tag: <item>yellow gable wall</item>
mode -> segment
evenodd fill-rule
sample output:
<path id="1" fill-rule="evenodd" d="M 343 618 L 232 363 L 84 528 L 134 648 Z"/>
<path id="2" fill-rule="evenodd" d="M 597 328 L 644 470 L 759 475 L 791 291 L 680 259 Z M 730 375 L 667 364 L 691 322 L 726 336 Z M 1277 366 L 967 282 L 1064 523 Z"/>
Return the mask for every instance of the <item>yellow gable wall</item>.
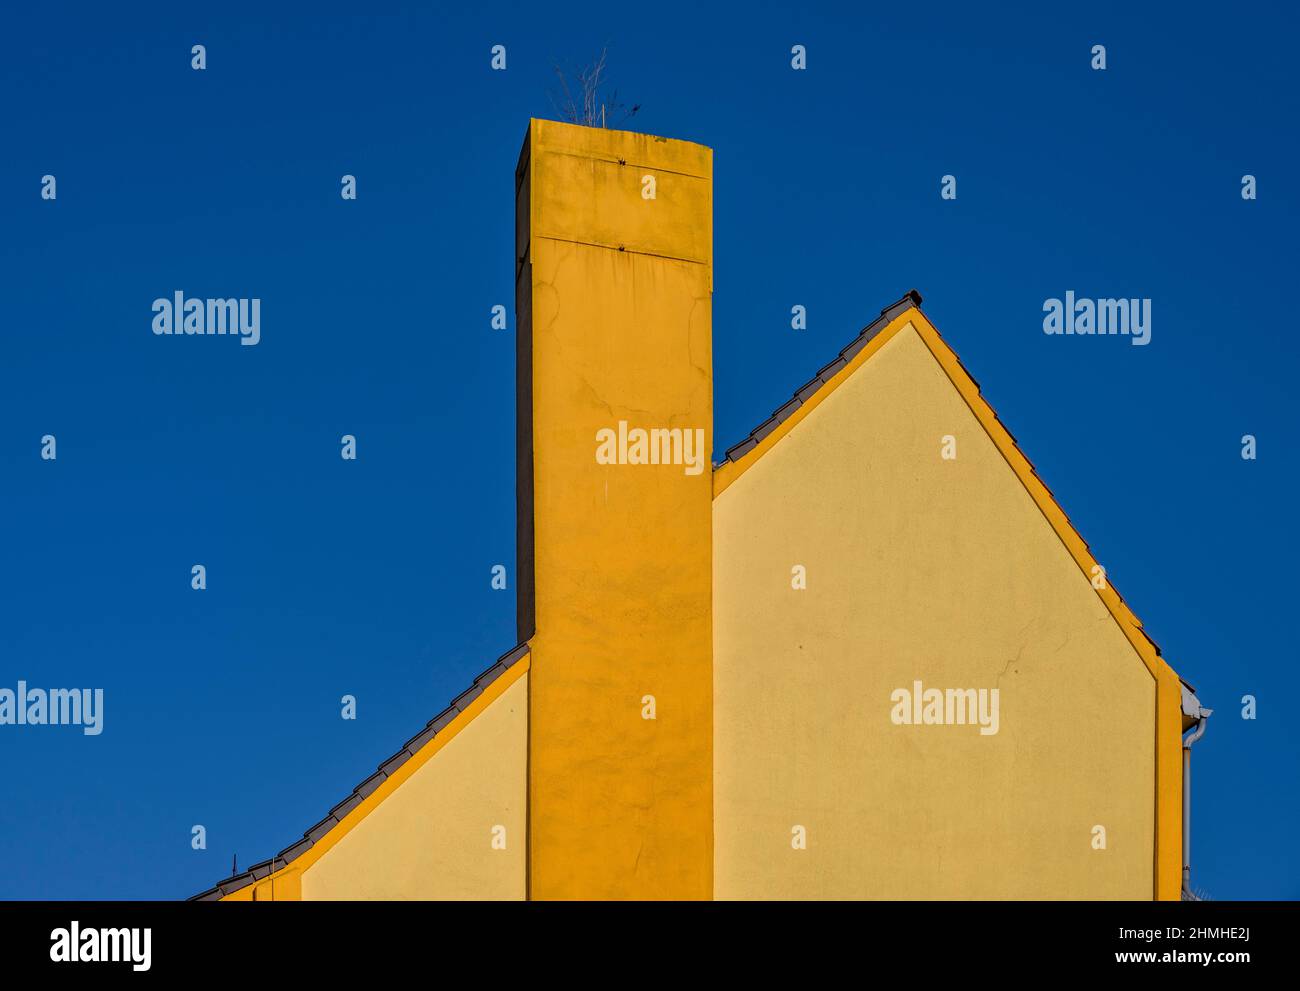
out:
<path id="1" fill-rule="evenodd" d="M 1154 889 L 1155 681 L 1087 579 L 912 326 L 904 326 L 795 427 L 722 490 L 714 502 L 714 895 L 719 898 L 1152 898 Z M 893 725 L 891 692 L 919 681 L 927 688 L 1000 688 L 999 733 L 983 737 L 976 726 Z M 807 568 L 807 590 L 791 589 L 793 566 Z M 957 459 L 941 459 L 942 437 L 956 437 Z M 792 849 L 792 829 L 806 829 L 807 850 Z M 1093 827 L 1104 826 L 1106 850 L 1094 850 Z"/>
<path id="2" fill-rule="evenodd" d="M 302 877 L 302 899 L 396 900 L 419 899 L 522 899 L 525 895 L 527 714 L 528 678 L 525 674 L 460 729 L 445 745 L 307 868 Z M 505 826 L 505 850 L 493 849 L 493 829 Z"/>

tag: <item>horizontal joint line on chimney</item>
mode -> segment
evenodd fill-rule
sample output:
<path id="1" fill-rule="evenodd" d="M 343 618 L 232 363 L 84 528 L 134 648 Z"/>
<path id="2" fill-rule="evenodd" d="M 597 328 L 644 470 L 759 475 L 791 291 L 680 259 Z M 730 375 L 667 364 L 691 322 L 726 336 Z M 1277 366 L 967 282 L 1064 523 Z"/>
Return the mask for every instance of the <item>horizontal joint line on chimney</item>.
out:
<path id="1" fill-rule="evenodd" d="M 709 267 L 709 263 L 701 260 L 637 249 L 624 246 L 537 233 L 532 236 L 537 238 L 564 243 L 568 243 L 600 248 L 618 252 L 622 252 L 672 260 Z"/>
<path id="2" fill-rule="evenodd" d="M 554 154 L 591 161 L 592 160 L 625 167 L 650 170 L 658 174 L 676 175 L 711 182 L 713 177 L 653 165 L 628 161 L 621 161 L 617 158 L 600 155 L 587 154 L 549 147 L 542 145 L 538 149 Z"/>

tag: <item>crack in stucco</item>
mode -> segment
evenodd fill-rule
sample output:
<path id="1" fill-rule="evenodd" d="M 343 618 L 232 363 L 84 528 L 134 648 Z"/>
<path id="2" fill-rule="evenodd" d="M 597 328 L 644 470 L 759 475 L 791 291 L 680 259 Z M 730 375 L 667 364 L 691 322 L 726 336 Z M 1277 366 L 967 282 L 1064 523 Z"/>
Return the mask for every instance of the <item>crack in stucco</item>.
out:
<path id="1" fill-rule="evenodd" d="M 1028 644 L 1022 644 L 1014 658 L 1009 659 L 997 677 L 995 684 L 999 687 L 1002 679 L 1006 674 L 1011 665 L 1019 663 Z"/>

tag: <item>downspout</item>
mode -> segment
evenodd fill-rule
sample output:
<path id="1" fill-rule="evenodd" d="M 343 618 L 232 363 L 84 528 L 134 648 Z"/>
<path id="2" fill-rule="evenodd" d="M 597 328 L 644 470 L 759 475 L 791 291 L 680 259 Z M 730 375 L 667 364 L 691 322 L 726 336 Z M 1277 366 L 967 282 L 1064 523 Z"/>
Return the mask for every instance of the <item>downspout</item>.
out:
<path id="1" fill-rule="evenodd" d="M 1183 832 L 1182 846 L 1183 856 L 1182 883 L 1182 893 L 1184 900 L 1199 900 L 1193 893 L 1190 885 L 1191 801 L 1191 747 L 1204 735 L 1212 710 L 1201 706 L 1195 695 L 1184 684 L 1182 707 L 1185 715 L 1196 720 L 1195 728 L 1183 741 L 1182 747 L 1183 761 L 1182 787 L 1183 803 L 1183 814 L 1182 818 Z"/>

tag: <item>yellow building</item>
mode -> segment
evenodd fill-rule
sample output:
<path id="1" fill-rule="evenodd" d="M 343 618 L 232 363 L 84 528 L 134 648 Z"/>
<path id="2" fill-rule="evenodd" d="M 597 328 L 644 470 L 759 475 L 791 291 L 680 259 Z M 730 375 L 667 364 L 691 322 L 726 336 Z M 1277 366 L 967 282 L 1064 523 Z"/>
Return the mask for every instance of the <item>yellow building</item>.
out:
<path id="1" fill-rule="evenodd" d="M 889 307 L 752 435 L 712 466 L 712 151 L 689 142 L 532 120 L 516 172 L 519 643 L 293 847 L 197 897 L 236 899 L 1178 899 L 1183 867 L 1183 732 L 1208 716 L 1166 662 L 920 306 L 915 291 Z"/>

